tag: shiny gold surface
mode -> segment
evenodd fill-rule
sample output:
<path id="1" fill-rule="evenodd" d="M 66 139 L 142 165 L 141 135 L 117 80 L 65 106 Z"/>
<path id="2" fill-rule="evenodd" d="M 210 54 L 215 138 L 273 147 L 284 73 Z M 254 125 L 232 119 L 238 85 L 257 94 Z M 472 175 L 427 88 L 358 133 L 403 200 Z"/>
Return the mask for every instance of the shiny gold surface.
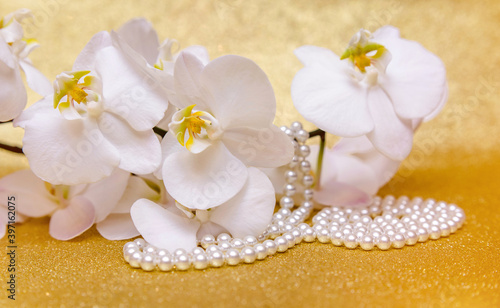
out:
<path id="1" fill-rule="evenodd" d="M 0 278 L 2 282 L 0 306 L 13 305 L 29 307 L 46 306 L 152 306 L 224 307 L 245 306 L 270 307 L 321 306 L 370 307 L 402 306 L 500 307 L 500 195 L 498 191 L 500 168 L 500 126 L 496 122 L 499 117 L 500 59 L 500 3 L 494 0 L 478 2 L 466 1 L 258 1 L 228 0 L 214 1 L 100 1 L 34 0 L 30 1 L 1 1 L 0 16 L 23 7 L 32 9 L 38 19 L 38 27 L 34 33 L 42 46 L 32 54 L 33 61 L 52 81 L 58 72 L 70 70 L 75 57 L 95 32 L 116 28 L 132 17 L 144 16 L 153 22 L 161 38 L 176 38 L 184 46 L 199 44 L 207 46 L 212 58 L 225 54 L 238 54 L 253 59 L 268 73 L 279 102 L 277 124 L 288 124 L 299 117 L 291 102 L 290 83 L 301 66 L 293 54 L 294 48 L 307 44 L 329 47 L 340 54 L 353 33 L 363 26 L 371 30 L 388 23 L 399 27 L 404 37 L 418 41 L 442 58 L 448 69 L 450 96 L 448 104 L 440 116 L 433 121 L 422 126 L 416 137 L 414 150 L 393 180 L 381 190 L 381 195 L 389 194 L 430 197 L 456 203 L 466 211 L 467 219 L 464 228 L 448 238 L 388 252 L 351 250 L 318 243 L 304 244 L 255 264 L 200 271 L 164 273 L 158 272 L 148 273 L 131 269 L 121 258 L 123 242 L 112 242 L 104 239 L 93 229 L 73 241 L 62 242 L 51 239 L 48 233 L 48 219 L 33 220 L 17 228 L 18 250 L 17 301 L 6 300 L 6 254 L 1 255 Z M 0 177 L 28 165 L 25 158 L 1 151 L 0 156 Z M 4 123 L 0 128 L 0 141 L 20 145 L 22 131 Z M 30 91 L 32 104 L 38 97 Z M 4 237 L 0 245 L 7 245 Z"/>

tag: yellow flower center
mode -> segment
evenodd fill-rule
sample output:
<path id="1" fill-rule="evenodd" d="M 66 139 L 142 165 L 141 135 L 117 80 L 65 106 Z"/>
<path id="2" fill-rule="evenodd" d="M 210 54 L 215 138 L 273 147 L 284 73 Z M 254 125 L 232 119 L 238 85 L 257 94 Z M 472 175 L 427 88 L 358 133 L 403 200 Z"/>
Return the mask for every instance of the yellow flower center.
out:
<path id="1" fill-rule="evenodd" d="M 93 86 L 95 82 L 95 78 L 87 75 L 91 72 L 89 71 L 77 71 L 79 72 L 63 73 L 57 77 L 55 84 L 54 108 L 58 108 L 61 113 L 68 108 L 72 107 L 77 109 L 79 113 L 86 112 L 92 115 L 99 115 L 98 104 L 94 104 L 99 100 L 99 95 L 93 91 Z M 85 105 L 84 110 L 80 107 L 76 108 L 75 103 Z"/>
<path id="2" fill-rule="evenodd" d="M 197 153 L 205 148 L 212 142 L 210 140 L 217 140 L 221 133 L 218 122 L 210 113 L 203 111 L 193 111 L 195 105 L 191 105 L 175 113 L 169 126 L 169 130 L 174 133 L 179 143 L 193 153 Z"/>
<path id="3" fill-rule="evenodd" d="M 366 67 L 371 66 L 375 60 L 380 58 L 386 53 L 387 49 L 383 46 L 379 44 L 371 42 L 366 43 L 368 44 L 362 45 L 358 43 L 357 45 L 348 47 L 340 59 L 349 59 L 362 73 L 366 73 Z"/>

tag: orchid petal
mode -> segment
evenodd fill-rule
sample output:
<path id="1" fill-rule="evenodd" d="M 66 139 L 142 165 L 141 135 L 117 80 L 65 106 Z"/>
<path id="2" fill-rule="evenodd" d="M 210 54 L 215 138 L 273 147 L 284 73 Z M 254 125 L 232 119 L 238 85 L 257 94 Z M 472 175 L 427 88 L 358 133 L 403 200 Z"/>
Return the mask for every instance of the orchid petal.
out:
<path id="1" fill-rule="evenodd" d="M 122 119 L 110 113 L 105 112 L 101 116 L 98 122 L 100 129 L 107 140 L 117 149 L 120 154 L 120 161 L 119 168 L 137 174 L 146 174 L 154 172 L 159 167 L 161 156 L 161 147 L 158 139 L 152 130 L 146 131 L 136 131 L 131 127 Z"/>
<path id="2" fill-rule="evenodd" d="M 68 240 L 76 237 L 90 228 L 94 223 L 94 207 L 90 201 L 82 197 L 73 198 L 70 203 L 66 208 L 56 211 L 52 216 L 49 227 L 49 232 L 52 237 L 59 240 Z"/>
<path id="3" fill-rule="evenodd" d="M 158 58 L 159 51 L 158 50 L 160 46 L 158 36 L 151 23 L 143 18 L 135 18 L 123 24 L 117 32 L 124 41 L 133 49 L 145 58 L 148 63 L 152 66 L 154 66 Z"/>
<path id="4" fill-rule="evenodd" d="M 387 66 L 386 75 L 379 75 L 379 83 L 393 102 L 395 111 L 400 117 L 408 119 L 423 118 L 432 113 L 440 104 L 443 96 L 443 92 L 447 90 L 446 77 L 446 70 L 443 63 L 438 57 L 427 50 L 417 42 L 407 40 L 400 38 L 380 38 L 374 35 L 373 41 L 381 44 L 391 51 L 392 57 L 391 63 Z"/>
<path id="5" fill-rule="evenodd" d="M 227 229 L 233 237 L 242 237 L 246 235 L 257 235 L 264 231 L 271 221 L 276 201 L 273 187 L 270 181 L 263 172 L 255 168 L 248 168 L 248 178 L 246 184 L 237 195 L 223 204 L 213 210 L 210 220 Z"/>
<path id="6" fill-rule="evenodd" d="M 26 80 L 29 87 L 42 96 L 46 96 L 53 93 L 53 89 L 52 85 L 46 77 L 37 69 L 29 62 L 25 60 L 20 61 L 20 65 L 24 72 L 26 76 Z"/>
<path id="7" fill-rule="evenodd" d="M 147 242 L 159 248 L 166 249 L 173 251 L 179 248 L 190 250 L 196 246 L 196 234 L 200 226 L 200 221 L 181 216 L 182 214 L 177 215 L 163 208 L 157 204 L 147 199 L 140 199 L 134 203 L 131 209 L 131 214 L 134 225 Z"/>
<path id="8" fill-rule="evenodd" d="M 171 132 L 170 132 L 165 135 L 161 142 L 162 156 L 161 162 L 162 160 L 162 164 L 159 169 L 154 172 L 155 178 L 156 176 L 159 180 L 163 178 L 162 171 L 164 162 L 167 157 L 174 153 L 184 151 L 186 150 L 178 141 L 175 135 Z"/>
<path id="9" fill-rule="evenodd" d="M 275 167 L 290 163 L 294 154 L 294 147 L 289 137 L 277 127 L 272 125 L 267 128 L 259 129 L 247 127 L 236 127 L 228 129 L 223 135 L 222 140 L 231 153 L 243 162 L 246 166 L 267 167 Z"/>
<path id="10" fill-rule="evenodd" d="M 109 32 L 105 31 L 101 31 L 93 36 L 80 53 L 74 63 L 72 71 L 82 71 L 89 70 L 93 71 L 95 68 L 95 64 L 97 56 L 99 51 L 107 47 L 113 46 Z"/>
<path id="11" fill-rule="evenodd" d="M 180 109 L 182 109 L 192 105 L 196 105 L 196 109 L 201 110 L 208 110 L 206 103 L 201 98 L 201 91 L 200 76 L 204 66 L 200 59 L 199 59 L 193 54 L 186 52 L 181 52 L 176 60 L 174 70 L 174 86 L 176 94 L 173 98 L 172 103 Z M 176 99 L 177 95 L 179 98 Z"/>
<path id="12" fill-rule="evenodd" d="M 212 235 L 216 237 L 218 235 L 222 233 L 226 233 L 228 232 L 226 229 L 219 225 L 210 221 L 206 221 L 208 222 L 203 223 L 200 228 L 197 232 L 197 238 L 200 239 L 204 236 L 207 235 Z"/>
<path id="13" fill-rule="evenodd" d="M 114 47 L 108 47 L 103 49 L 98 53 L 95 66 L 98 74 L 101 79 L 104 86 L 103 91 L 104 109 L 118 114 L 123 118 L 136 130 L 141 131 L 151 130 L 162 118 L 168 106 L 168 101 L 164 96 L 164 90 L 157 85 L 157 81 L 152 78 L 146 67 L 142 67 L 132 60 L 127 58 L 125 54 Z"/>
<path id="14" fill-rule="evenodd" d="M 102 221 L 114 208 L 124 193 L 130 176 L 130 173 L 117 169 L 108 177 L 96 183 L 89 184 L 86 190 L 81 194 L 92 203 L 95 209 L 95 221 L 98 222 Z"/>
<path id="15" fill-rule="evenodd" d="M 198 209 L 205 210 L 209 208 L 215 207 L 227 201 L 238 193 L 244 185 L 246 181 L 248 172 L 246 166 L 229 152 L 227 148 L 220 142 L 216 142 L 201 153 L 194 154 L 185 149 L 167 156 L 163 166 L 163 178 L 165 186 L 169 194 L 176 200 L 183 205 L 191 209 Z M 190 183 L 186 186 L 182 183 Z"/>
<path id="16" fill-rule="evenodd" d="M 0 37 L 0 83 L 2 86 L 0 89 L 0 121 L 8 121 L 20 115 L 26 105 L 27 101 L 27 94 L 19 70 L 7 45 Z"/>
<path id="17" fill-rule="evenodd" d="M 365 134 L 373 130 L 374 126 L 367 104 L 367 93 L 366 88 L 352 77 L 346 63 L 342 68 L 339 58 L 332 52 L 323 48 L 308 46 L 300 47 L 296 52 L 307 64 L 314 63 L 306 66 L 297 73 L 292 83 L 292 98 L 295 106 L 301 115 L 321 129 L 336 135 L 347 137 L 353 137 Z M 311 60 L 316 56 L 318 60 Z M 308 52 L 308 58 L 305 57 Z"/>
<path id="18" fill-rule="evenodd" d="M 31 168 L 36 175 L 49 183 L 70 185 L 95 182 L 109 175 L 120 162 L 120 154 L 112 144 L 106 140 L 94 121 L 75 120 L 69 121 L 63 118 L 58 111 L 52 108 L 52 96 L 48 96 L 34 105 L 37 112 L 32 118 L 27 117 L 22 119 L 21 124 L 26 129 L 23 141 L 23 150 L 30 163 Z"/>
<path id="19" fill-rule="evenodd" d="M 413 132 L 410 120 L 400 119 L 394 111 L 394 109 L 389 99 L 382 89 L 378 87 L 374 87 L 369 92 L 368 97 L 370 112 L 376 124 L 375 129 L 366 135 L 377 149 L 389 158 L 400 161 L 407 157 L 412 149 L 413 137 Z"/>
<path id="20" fill-rule="evenodd" d="M 96 225 L 98 232 L 105 238 L 109 240 L 122 240 L 132 238 L 140 235 L 133 222 L 131 217 L 128 213 L 126 214 L 111 214 L 104 220 L 100 222 Z"/>
<path id="21" fill-rule="evenodd" d="M 424 122 L 427 122 L 431 120 L 437 116 L 443 109 L 448 99 L 449 93 L 448 86 L 447 84 L 444 92 L 443 93 L 440 102 L 435 110 L 434 110 L 423 119 Z"/>
<path id="22" fill-rule="evenodd" d="M 138 200 L 143 198 L 155 201 L 160 198 L 160 193 L 154 190 L 148 185 L 144 179 L 138 176 L 131 176 L 129 179 L 124 193 L 112 211 L 113 214 L 130 214 L 130 209 L 134 202 Z"/>
<path id="23" fill-rule="evenodd" d="M 223 129 L 231 127 L 268 127 L 274 119 L 276 107 L 275 95 L 271 84 L 266 75 L 256 63 L 246 58 L 233 55 L 226 55 L 218 58 L 208 63 L 201 75 L 201 82 L 210 94 L 207 103 L 210 107 L 208 111 L 217 119 Z"/>
<path id="24" fill-rule="evenodd" d="M 16 200 L 16 212 L 32 217 L 42 217 L 50 214 L 58 208 L 56 201 L 48 192 L 43 181 L 36 176 L 31 170 L 19 170 L 0 179 L 0 204 L 7 206 L 8 197 L 15 196 Z"/>
<path id="25" fill-rule="evenodd" d="M 196 56 L 201 62 L 204 66 L 208 64 L 210 60 L 210 58 L 207 49 L 203 46 L 198 45 L 194 45 L 185 48 L 181 51 L 186 52 L 187 52 Z"/>
<path id="26" fill-rule="evenodd" d="M 322 188 L 320 191 L 315 191 L 314 198 L 315 201 L 323 205 L 330 206 L 359 207 L 368 205 L 371 201 L 370 195 L 354 186 L 347 184 L 335 181 L 330 181 L 322 184 L 329 189 Z"/>

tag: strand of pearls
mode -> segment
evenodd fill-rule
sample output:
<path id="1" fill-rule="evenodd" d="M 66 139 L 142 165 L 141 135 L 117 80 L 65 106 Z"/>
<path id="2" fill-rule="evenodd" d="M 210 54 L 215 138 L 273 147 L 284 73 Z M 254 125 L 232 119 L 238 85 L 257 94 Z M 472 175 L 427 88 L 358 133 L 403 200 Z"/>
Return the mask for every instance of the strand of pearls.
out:
<path id="1" fill-rule="evenodd" d="M 314 207 L 312 187 L 314 180 L 311 174 L 311 166 L 307 158 L 311 151 L 305 143 L 309 136 L 308 132 L 304 130 L 299 122 L 294 122 L 290 128 L 282 127 L 283 131 L 291 138 L 295 148 L 295 154 L 285 173 L 286 184 L 283 189 L 284 196 L 279 201 L 280 209 L 273 215 L 272 222 L 263 233 L 256 237 L 251 235 L 246 236 L 242 239 L 232 237 L 226 233 L 219 234 L 216 238 L 212 235 L 205 235 L 191 252 L 178 248 L 172 253 L 164 249 L 160 249 L 148 244 L 140 238 L 126 244 L 123 249 L 125 261 L 135 268 L 141 268 L 146 271 L 151 271 L 157 268 L 162 271 L 197 269 L 202 270 L 210 267 L 217 268 L 226 265 L 233 266 L 244 263 L 249 264 L 270 257 L 278 252 L 282 253 L 303 242 L 311 242 L 330 243 L 336 246 L 344 246 L 350 249 L 360 248 L 364 250 L 398 248 L 414 245 L 418 242 L 425 242 L 430 239 L 436 240 L 456 232 L 463 224 L 465 220 L 464 211 L 456 205 L 430 199 L 424 200 L 419 197 L 411 199 L 405 196 L 397 198 L 390 195 L 383 198 L 375 197 L 370 205 L 357 209 L 334 207 L 323 208 L 312 219 L 312 226 L 306 223 Z M 294 209 L 295 203 L 293 197 L 300 187 L 303 191 L 301 205 Z"/>

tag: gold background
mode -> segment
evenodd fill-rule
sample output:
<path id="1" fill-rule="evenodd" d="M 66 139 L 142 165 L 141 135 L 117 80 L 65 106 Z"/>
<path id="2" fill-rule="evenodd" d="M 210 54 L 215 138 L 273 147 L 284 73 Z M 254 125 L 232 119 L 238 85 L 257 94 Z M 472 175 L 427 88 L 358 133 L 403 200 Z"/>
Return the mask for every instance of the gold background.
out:
<path id="1" fill-rule="evenodd" d="M 341 53 L 351 36 L 362 26 L 372 31 L 385 23 L 399 27 L 404 37 L 417 41 L 442 58 L 448 70 L 450 97 L 444 111 L 433 121 L 422 126 L 416 136 L 414 150 L 397 175 L 379 194 L 388 194 L 430 197 L 456 203 L 466 211 L 467 219 L 464 228 L 448 238 L 388 252 L 352 250 L 319 243 L 304 244 L 255 264 L 187 272 L 149 273 L 131 269 L 121 258 L 124 241 L 112 242 L 104 239 L 93 229 L 72 241 L 62 242 L 51 239 L 48 233 L 48 219 L 35 219 L 17 228 L 18 251 L 17 306 L 148 306 L 152 303 L 173 306 L 361 306 L 377 307 L 388 306 L 463 306 L 500 307 L 500 196 L 498 192 L 500 168 L 500 126 L 496 122 L 499 117 L 500 57 L 500 3 L 494 0 L 477 2 L 467 1 L 254 1 L 232 0 L 208 1 L 82 1 L 57 0 L 1 1 L 0 16 L 25 6 L 35 13 L 37 26 L 32 32 L 42 46 L 31 55 L 32 61 L 52 80 L 62 71 L 71 69 L 72 63 L 87 41 L 98 31 L 116 29 L 131 17 L 144 16 L 153 23 L 161 38 L 175 38 L 184 46 L 199 44 L 206 46 L 212 58 L 227 54 L 238 54 L 253 59 L 267 72 L 276 92 L 279 107 L 276 123 L 282 125 L 301 118 L 293 108 L 290 96 L 290 83 L 301 66 L 293 54 L 294 49 L 306 43 L 326 47 Z M 27 166 L 27 161 L 18 155 L 0 151 L 0 177 Z M 5 124 L 0 126 L 0 141 L 20 145 L 22 131 Z M 0 305 L 13 304 L 6 297 L 6 256 L 2 253 Z M 40 98 L 31 91 L 30 104 Z M 6 245 L 5 237 L 0 243 Z"/>

